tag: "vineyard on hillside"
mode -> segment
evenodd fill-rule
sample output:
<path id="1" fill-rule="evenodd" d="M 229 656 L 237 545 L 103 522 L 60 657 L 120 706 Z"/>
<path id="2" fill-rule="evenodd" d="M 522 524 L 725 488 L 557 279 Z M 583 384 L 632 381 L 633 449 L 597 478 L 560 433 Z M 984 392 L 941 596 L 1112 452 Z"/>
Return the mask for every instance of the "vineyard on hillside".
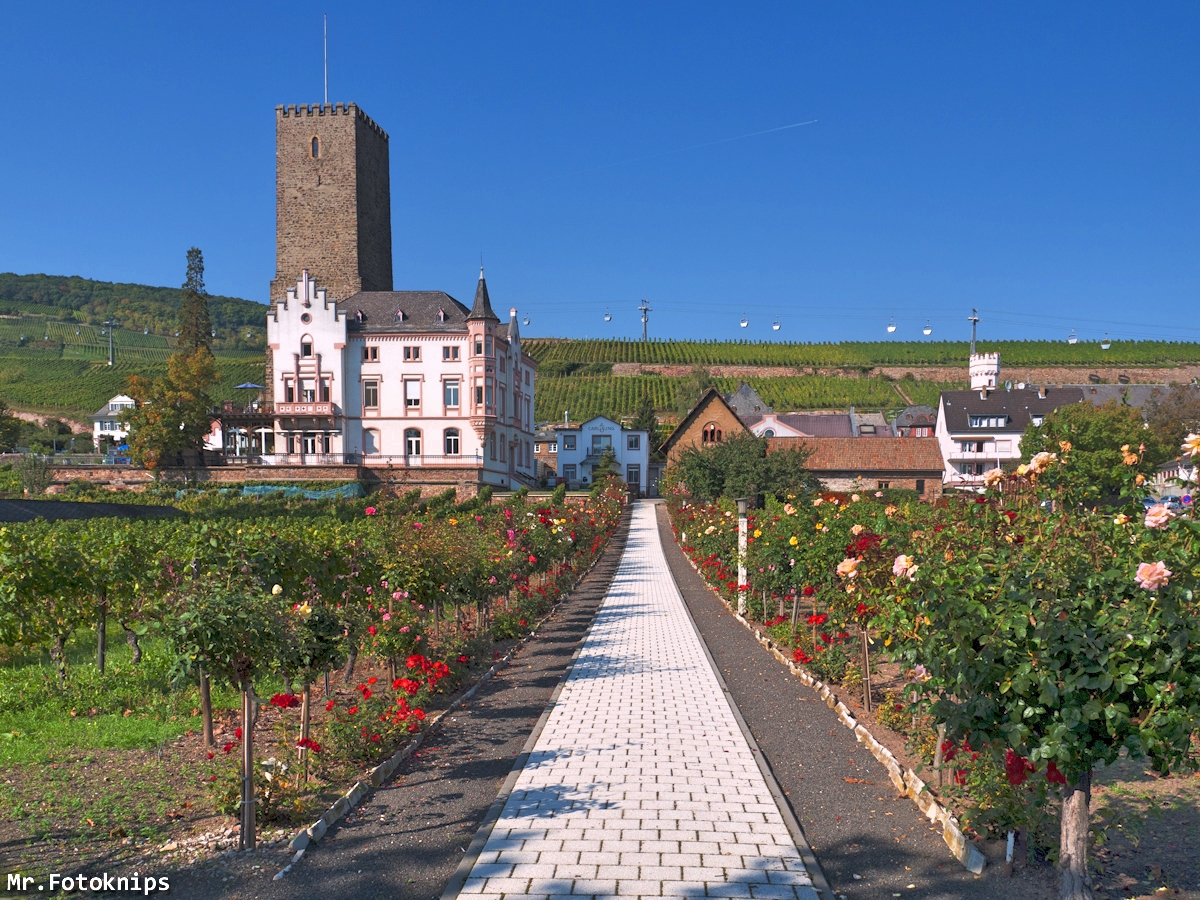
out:
<path id="1" fill-rule="evenodd" d="M 896 385 L 915 403 L 936 406 L 940 390 L 962 388 L 963 384 L 944 384 L 906 380 L 898 383 L 878 378 L 846 378 L 823 376 L 788 377 L 744 379 L 777 411 L 813 409 L 844 409 L 853 406 L 860 410 L 898 410 L 908 405 Z M 584 421 L 596 415 L 619 419 L 633 414 L 644 393 L 648 395 L 659 412 L 677 408 L 678 393 L 685 379 L 649 376 L 597 377 L 581 376 L 538 379 L 535 395 L 537 421 L 561 421 L 565 410 L 569 410 L 571 421 Z M 713 383 L 722 393 L 735 391 L 743 379 L 718 378 Z"/>
<path id="2" fill-rule="evenodd" d="M 103 362 L 45 356 L 0 356 L 0 397 L 11 407 L 58 411 L 65 415 L 89 415 L 109 399 L 125 389 L 127 379 L 133 374 L 154 377 L 165 375 L 167 350 L 162 350 L 162 362 L 118 360 L 111 368 Z M 236 392 L 233 386 L 247 382 L 263 383 L 264 367 L 262 355 L 249 359 L 217 358 L 217 368 L 222 378 L 211 390 L 215 400 L 232 399 L 246 391 Z"/>
<path id="3" fill-rule="evenodd" d="M 968 351 L 965 341 L 800 343 L 734 341 L 612 340 L 524 339 L 522 348 L 540 362 L 589 363 L 631 363 L 693 365 L 740 365 L 845 368 L 881 366 L 965 365 Z M 1200 343 L 1149 341 L 1113 341 L 1108 351 L 1095 342 L 1066 343 L 1066 341 L 980 341 L 979 352 L 999 352 L 1007 366 L 1052 365 L 1133 365 L 1156 366 L 1200 363 Z"/>

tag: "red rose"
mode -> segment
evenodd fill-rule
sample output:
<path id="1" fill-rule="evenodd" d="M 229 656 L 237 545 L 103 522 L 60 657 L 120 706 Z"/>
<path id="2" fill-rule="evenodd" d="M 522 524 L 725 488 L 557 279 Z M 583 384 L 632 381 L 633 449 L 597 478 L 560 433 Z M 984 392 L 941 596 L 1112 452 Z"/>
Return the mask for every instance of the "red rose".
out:
<path id="1" fill-rule="evenodd" d="M 241 727 L 236 727 L 234 734 L 236 740 L 241 740 L 243 735 L 243 731 Z"/>
<path id="2" fill-rule="evenodd" d="M 330 711 L 334 708 L 335 704 L 335 700 L 331 700 L 327 702 L 325 707 L 326 711 Z"/>
<path id="3" fill-rule="evenodd" d="M 1059 771 L 1055 762 L 1051 761 L 1048 765 L 1047 770 L 1047 779 L 1050 783 L 1061 784 L 1065 785 L 1067 783 L 1064 775 Z"/>
<path id="4" fill-rule="evenodd" d="M 806 585 L 802 590 L 802 594 L 806 597 L 812 597 L 815 593 L 815 588 L 810 585 Z"/>

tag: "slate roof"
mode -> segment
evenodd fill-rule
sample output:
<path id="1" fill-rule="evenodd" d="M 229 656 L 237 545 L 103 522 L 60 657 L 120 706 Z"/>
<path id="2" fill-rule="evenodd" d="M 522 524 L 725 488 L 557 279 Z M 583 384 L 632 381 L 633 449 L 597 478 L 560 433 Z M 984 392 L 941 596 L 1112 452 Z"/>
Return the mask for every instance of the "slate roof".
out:
<path id="1" fill-rule="evenodd" d="M 880 472 L 908 472 L 940 478 L 943 470 L 943 462 L 938 441 L 935 437 L 915 438 L 881 437 L 870 439 L 847 437 L 816 437 L 812 438 L 768 438 L 769 451 L 804 447 L 812 452 L 804 466 L 816 475 L 837 472 L 855 473 Z"/>
<path id="2" fill-rule="evenodd" d="M 892 422 L 892 428 L 909 427 L 915 424 L 926 425 L 932 425 L 936 423 L 937 411 L 928 405 L 913 405 L 905 408 Z"/>
<path id="3" fill-rule="evenodd" d="M 469 309 L 444 291 L 406 291 L 372 292 L 362 291 L 338 303 L 338 308 L 346 313 L 348 331 L 363 333 L 443 332 L 452 333 L 466 332 Z M 439 321 L 438 312 L 444 313 L 444 320 Z"/>
<path id="4" fill-rule="evenodd" d="M 1085 399 L 1098 406 L 1115 399 L 1119 404 L 1141 409 L 1148 403 L 1156 392 L 1165 397 L 1171 387 L 1166 384 L 1081 384 L 1079 385 L 1063 385 L 1064 388 L 1078 387 L 1082 392 Z"/>
<path id="5" fill-rule="evenodd" d="M 795 413 L 775 415 L 775 421 L 807 435 L 830 437 L 853 437 L 853 431 L 848 414 L 814 414 Z M 739 416 L 745 425 L 752 429 L 764 419 L 763 415 Z"/>
<path id="6" fill-rule="evenodd" d="M 739 418 L 754 415 L 760 415 L 775 412 L 748 383 L 742 382 L 736 392 L 723 395 L 726 402 Z"/>
<path id="7" fill-rule="evenodd" d="M 884 415 L 878 412 L 872 413 L 854 413 L 860 437 L 885 437 L 892 436 L 892 431 Z"/>
<path id="8" fill-rule="evenodd" d="M 970 433 L 1022 433 L 1029 424 L 1032 415 L 1045 416 L 1060 407 L 1084 401 L 1083 389 L 1076 387 L 1048 387 L 1045 399 L 1041 398 L 1037 389 L 1031 387 L 1026 389 L 1002 390 L 991 390 L 983 400 L 978 390 L 943 391 L 940 396 L 947 429 L 951 434 Z M 1005 416 L 1007 421 L 1002 427 L 971 428 L 968 421 L 971 414 L 993 417 Z"/>
<path id="9" fill-rule="evenodd" d="M 481 267 L 474 304 L 467 319 L 485 319 L 500 322 L 498 318 L 492 309 L 482 266 Z"/>

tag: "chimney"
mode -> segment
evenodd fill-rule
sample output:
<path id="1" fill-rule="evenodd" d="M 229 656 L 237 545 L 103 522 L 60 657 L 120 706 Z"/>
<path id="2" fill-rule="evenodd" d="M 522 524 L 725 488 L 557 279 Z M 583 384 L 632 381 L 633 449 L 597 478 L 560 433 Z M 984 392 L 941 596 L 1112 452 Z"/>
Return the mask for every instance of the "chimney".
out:
<path id="1" fill-rule="evenodd" d="M 984 387 L 980 389 L 980 399 L 985 401 L 988 397 L 988 387 Z"/>
<path id="2" fill-rule="evenodd" d="M 1038 387 L 1038 395 L 1040 399 L 1046 399 L 1047 395 L 1047 389 L 1045 385 Z"/>

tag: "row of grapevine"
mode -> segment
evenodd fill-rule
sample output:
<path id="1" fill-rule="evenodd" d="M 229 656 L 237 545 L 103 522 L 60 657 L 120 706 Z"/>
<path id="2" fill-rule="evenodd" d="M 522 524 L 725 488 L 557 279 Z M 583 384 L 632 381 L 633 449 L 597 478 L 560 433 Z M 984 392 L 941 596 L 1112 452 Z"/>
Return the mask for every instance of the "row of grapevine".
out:
<path id="1" fill-rule="evenodd" d="M 892 341 L 821 343 L 790 343 L 763 341 L 690 341 L 656 340 L 644 342 L 624 339 L 583 340 L 525 339 L 523 348 L 539 361 L 589 363 L 600 362 L 690 365 L 765 365 L 819 367 L 965 365 L 969 348 L 964 341 Z M 1200 343 L 1153 341 L 1114 341 L 1106 351 L 1099 342 L 1087 341 L 1072 345 L 1062 341 L 984 341 L 979 343 L 979 352 L 1000 352 L 1006 365 L 1127 366 L 1157 366 L 1200 363 Z"/>
<path id="2" fill-rule="evenodd" d="M 936 407 L 940 390 L 961 388 L 965 385 L 906 381 L 900 384 L 903 396 L 894 383 L 884 379 L 825 376 L 796 376 L 745 379 L 769 405 L 778 411 L 823 409 L 896 410 L 908 405 L 905 395 L 915 403 Z M 561 421 L 566 410 L 573 421 L 583 421 L 596 415 L 603 415 L 616 419 L 633 414 L 642 397 L 648 395 L 658 411 L 676 410 L 682 379 L 649 375 L 595 377 L 577 376 L 539 379 L 535 395 L 537 421 Z M 743 379 L 719 378 L 713 382 L 722 393 L 735 391 Z"/>
<path id="3" fill-rule="evenodd" d="M 254 849 L 256 769 L 253 756 L 256 689 L 279 677 L 288 687 L 270 701 L 281 708 L 304 705 L 299 739 L 286 748 L 303 762 L 309 750 L 331 747 L 350 761 L 382 759 L 426 718 L 416 703 L 433 695 L 441 680 L 459 681 L 474 654 L 484 659 L 491 640 L 521 634 L 601 551 L 621 516 L 625 493 L 615 478 L 584 499 L 565 500 L 565 488 L 538 505 L 519 492 L 505 506 L 491 506 L 483 496 L 456 508 L 451 494 L 415 507 L 418 491 L 400 498 L 295 508 L 286 516 L 257 515 L 253 502 L 187 520 L 35 522 L 0 529 L 0 650 L 48 648 L 57 668 L 59 693 L 66 692 L 69 674 L 66 649 L 74 633 L 95 629 L 98 671 L 104 672 L 107 622 L 115 619 L 132 639 L 150 633 L 165 641 L 178 677 L 168 690 L 199 690 L 206 744 L 215 746 L 209 680 L 242 691 L 240 808 L 242 849 Z M 335 696 L 325 702 L 325 729 L 318 743 L 309 735 L 310 687 L 338 667 L 348 682 L 361 658 L 370 656 L 408 677 L 370 678 L 357 688 L 363 701 L 341 709 Z M 91 715 L 115 715 L 127 702 L 114 698 L 115 709 L 101 701 Z"/>
<path id="4" fill-rule="evenodd" d="M 111 397 L 124 390 L 128 378 L 135 374 L 156 378 L 166 373 L 166 361 L 136 361 L 121 359 L 112 367 L 98 361 L 40 356 L 0 356 L 0 395 L 8 404 L 18 407 L 59 410 L 66 414 L 86 415 L 92 413 Z M 222 379 L 213 387 L 212 395 L 215 400 L 235 399 L 239 393 L 233 389 L 238 384 L 247 382 L 262 383 L 264 365 L 260 355 L 250 359 L 217 359 L 217 367 Z"/>

